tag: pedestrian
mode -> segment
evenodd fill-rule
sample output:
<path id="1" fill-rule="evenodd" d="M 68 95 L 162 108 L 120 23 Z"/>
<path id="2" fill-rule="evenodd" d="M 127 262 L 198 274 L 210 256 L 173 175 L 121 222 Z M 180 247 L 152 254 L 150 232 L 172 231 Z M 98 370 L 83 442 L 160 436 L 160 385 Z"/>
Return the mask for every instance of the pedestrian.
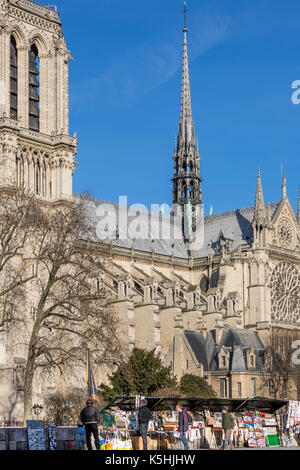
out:
<path id="1" fill-rule="evenodd" d="M 232 451 L 234 448 L 231 437 L 232 431 L 234 427 L 234 419 L 230 412 L 229 413 L 225 407 L 222 411 L 223 415 L 222 416 L 222 429 L 224 430 L 225 434 L 225 438 L 223 444 L 223 450 L 225 450 L 228 445 Z"/>
<path id="2" fill-rule="evenodd" d="M 99 413 L 97 409 L 93 404 L 93 399 L 88 399 L 86 403 L 86 407 L 82 409 L 80 417 L 82 423 L 84 424 L 86 433 L 86 441 L 88 450 L 92 450 L 91 439 L 91 434 L 93 434 L 95 442 L 96 448 L 98 451 L 100 448 L 98 430 L 98 425 L 100 421 L 100 417 Z"/>
<path id="3" fill-rule="evenodd" d="M 147 435 L 149 422 L 151 419 L 151 412 L 149 408 L 147 406 L 147 400 L 143 399 L 145 400 L 141 400 L 138 416 L 139 427 L 142 438 L 143 444 L 143 450 L 147 450 Z"/>
<path id="4" fill-rule="evenodd" d="M 182 409 L 179 405 L 177 405 L 175 410 L 179 413 L 178 420 L 178 425 L 180 436 L 180 438 L 184 446 L 184 450 L 188 450 L 188 445 L 186 437 L 186 433 L 188 430 L 188 424 L 189 426 L 187 409 L 186 408 Z"/>

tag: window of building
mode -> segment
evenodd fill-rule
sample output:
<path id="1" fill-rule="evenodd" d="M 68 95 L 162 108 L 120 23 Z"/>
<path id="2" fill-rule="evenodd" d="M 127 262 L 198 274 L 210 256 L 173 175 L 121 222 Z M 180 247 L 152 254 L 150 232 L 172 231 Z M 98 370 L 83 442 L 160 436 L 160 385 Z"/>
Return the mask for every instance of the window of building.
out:
<path id="1" fill-rule="evenodd" d="M 18 53 L 15 38 L 11 35 L 10 46 L 10 118 L 16 120 L 17 120 L 18 116 L 18 103 L 17 105 L 18 97 Z"/>
<path id="2" fill-rule="evenodd" d="M 200 281 L 200 287 L 201 291 L 202 291 L 206 293 L 208 290 L 209 286 L 209 282 L 207 277 L 205 276 L 203 276 Z"/>
<path id="3" fill-rule="evenodd" d="M 242 395 L 242 384 L 243 383 L 239 382 L 237 384 L 237 393 L 238 397 L 241 397 Z"/>
<path id="4" fill-rule="evenodd" d="M 186 368 L 188 371 L 189 366 L 189 362 L 187 359 L 186 364 Z"/>
<path id="5" fill-rule="evenodd" d="M 220 381 L 220 397 L 223 398 L 227 398 L 227 382 L 226 378 L 221 378 Z"/>
<path id="6" fill-rule="evenodd" d="M 35 180 L 36 190 L 36 194 L 39 194 L 40 192 L 40 168 L 39 164 L 37 164 L 35 170 Z"/>
<path id="7" fill-rule="evenodd" d="M 39 109 L 39 59 L 37 47 L 34 45 L 32 45 L 29 54 L 29 128 L 32 130 L 39 131 L 39 120 L 40 116 Z"/>
<path id="8" fill-rule="evenodd" d="M 269 383 L 269 396 L 273 398 L 275 398 L 275 390 L 274 385 L 272 380 L 270 378 Z"/>
<path id="9" fill-rule="evenodd" d="M 250 357 L 250 367 L 253 368 L 254 366 L 254 357 L 252 354 Z"/>
<path id="10" fill-rule="evenodd" d="M 256 378 L 251 378 L 250 386 L 251 388 L 251 396 L 254 397 L 256 396 Z"/>

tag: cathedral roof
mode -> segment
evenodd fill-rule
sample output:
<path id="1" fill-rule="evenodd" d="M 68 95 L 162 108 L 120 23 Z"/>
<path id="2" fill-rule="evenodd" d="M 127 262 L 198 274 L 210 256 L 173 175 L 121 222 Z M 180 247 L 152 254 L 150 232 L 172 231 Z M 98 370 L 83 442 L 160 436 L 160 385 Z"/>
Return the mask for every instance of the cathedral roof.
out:
<path id="1" fill-rule="evenodd" d="M 104 240 L 105 243 L 112 243 L 112 245 L 145 252 L 158 254 L 186 259 L 188 258 L 188 251 L 183 239 L 181 229 L 174 217 L 167 214 L 163 214 L 156 212 L 148 212 L 144 209 L 139 209 L 139 214 L 133 213 L 129 211 L 129 206 L 125 209 L 128 219 L 128 226 L 139 216 L 146 234 L 141 239 L 122 236 L 122 226 L 119 226 L 120 215 L 126 206 L 121 206 L 117 203 L 91 198 L 87 206 L 92 223 L 97 226 L 101 218 L 97 213 L 97 208 L 101 205 L 108 204 L 114 209 L 117 220 L 117 229 L 112 235 L 111 239 Z M 231 247 L 231 251 L 236 250 L 253 242 L 253 233 L 251 225 L 254 213 L 254 207 L 249 207 L 220 213 L 204 217 L 204 243 L 202 248 L 194 253 L 194 258 L 199 258 L 216 254 L 218 246 L 218 238 L 221 231 L 225 238 L 232 241 Z M 151 232 L 150 215 L 154 217 L 154 225 L 166 226 L 170 222 L 171 231 L 171 236 L 163 238 L 161 234 L 156 237 L 151 238 Z M 266 204 L 266 208 L 270 204 L 271 219 L 280 202 Z M 112 221 L 114 215 L 108 214 L 106 219 Z M 97 237 L 93 241 L 101 241 Z"/>
<path id="2" fill-rule="evenodd" d="M 202 249 L 195 253 L 195 257 L 203 257 L 209 254 L 214 255 L 216 252 L 218 237 L 221 231 L 226 239 L 232 240 L 232 251 L 236 250 L 240 247 L 252 243 L 253 239 L 253 232 L 251 224 L 254 216 L 254 207 L 248 207 L 224 212 L 204 217 L 204 243 Z M 271 218 L 279 205 L 279 201 L 274 203 L 266 204 L 266 208 L 270 204 L 271 214 Z"/>

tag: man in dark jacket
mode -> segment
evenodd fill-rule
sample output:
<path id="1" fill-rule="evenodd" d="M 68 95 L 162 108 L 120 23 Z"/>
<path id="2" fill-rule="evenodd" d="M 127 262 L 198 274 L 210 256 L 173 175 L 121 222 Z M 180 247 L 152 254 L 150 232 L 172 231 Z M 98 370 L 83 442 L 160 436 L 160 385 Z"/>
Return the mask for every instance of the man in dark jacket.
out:
<path id="1" fill-rule="evenodd" d="M 86 435 L 86 439 L 88 450 L 92 450 L 91 439 L 91 434 L 93 434 L 95 441 L 97 451 L 100 450 L 98 430 L 98 425 L 100 421 L 100 416 L 97 408 L 93 406 L 93 402 L 92 399 L 88 399 L 86 403 L 86 407 L 82 409 L 80 417 L 81 421 L 85 426 Z"/>
<path id="2" fill-rule="evenodd" d="M 226 448 L 228 444 L 231 449 L 234 449 L 233 442 L 232 444 L 231 434 L 234 427 L 234 419 L 230 412 L 228 412 L 225 408 L 221 411 L 223 412 L 222 421 L 222 427 L 225 433 L 225 437 L 223 447 L 224 451 Z"/>
<path id="3" fill-rule="evenodd" d="M 151 418 L 151 412 L 150 410 L 147 406 L 147 400 L 141 400 L 141 402 L 138 415 L 139 427 L 141 434 L 143 442 L 143 450 L 147 450 L 147 437 L 148 425 Z"/>
<path id="4" fill-rule="evenodd" d="M 180 436 L 181 441 L 183 442 L 184 448 L 186 450 L 188 450 L 188 445 L 187 440 L 185 435 L 188 430 L 189 422 L 188 414 L 186 408 L 182 409 L 181 407 L 177 405 L 175 410 L 179 413 L 178 420 L 178 425 Z"/>

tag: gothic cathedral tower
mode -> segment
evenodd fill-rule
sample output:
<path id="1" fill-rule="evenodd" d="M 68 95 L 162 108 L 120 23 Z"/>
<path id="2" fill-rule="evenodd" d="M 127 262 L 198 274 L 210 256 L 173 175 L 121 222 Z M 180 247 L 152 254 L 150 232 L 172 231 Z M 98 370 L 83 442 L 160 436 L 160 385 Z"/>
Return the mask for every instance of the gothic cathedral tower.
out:
<path id="1" fill-rule="evenodd" d="M 0 0 L 0 187 L 8 187 L 17 184 L 47 202 L 72 200 L 72 176 L 74 169 L 77 139 L 69 136 L 68 71 L 69 62 L 71 58 L 62 31 L 62 26 L 56 9 L 41 6 L 29 0 Z"/>

